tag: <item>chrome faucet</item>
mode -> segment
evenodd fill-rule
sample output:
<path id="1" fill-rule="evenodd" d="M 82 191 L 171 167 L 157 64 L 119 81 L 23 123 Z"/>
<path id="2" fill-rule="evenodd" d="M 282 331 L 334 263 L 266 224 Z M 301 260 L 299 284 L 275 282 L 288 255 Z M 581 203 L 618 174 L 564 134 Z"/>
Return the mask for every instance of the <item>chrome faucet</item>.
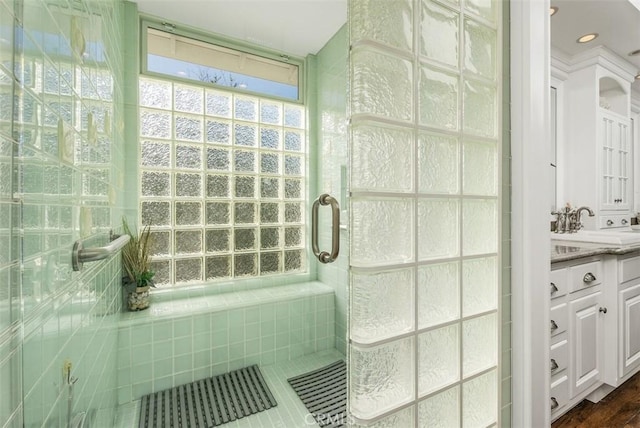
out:
<path id="1" fill-rule="evenodd" d="M 552 211 L 551 214 L 556 216 L 555 228 L 554 228 L 553 232 L 556 233 L 564 233 L 566 217 L 565 213 L 561 211 Z"/>
<path id="2" fill-rule="evenodd" d="M 581 221 L 581 217 L 582 211 L 587 211 L 589 216 L 591 217 L 595 216 L 595 214 L 592 209 L 586 206 L 583 206 L 575 210 L 575 218 L 574 231 L 578 231 L 579 230 L 584 226 Z"/>
<path id="3" fill-rule="evenodd" d="M 556 211 L 552 211 L 551 214 L 556 216 L 556 222 L 555 226 L 554 233 L 564 233 L 568 231 L 570 209 L 567 205 L 563 208 L 559 209 Z"/>
<path id="4" fill-rule="evenodd" d="M 557 233 L 574 233 L 581 229 L 584 226 L 581 222 L 581 215 L 583 211 L 587 211 L 590 217 L 595 216 L 594 212 L 588 206 L 583 206 L 573 211 L 568 205 L 558 211 L 554 211 L 550 214 L 557 216 L 556 226 L 554 232 Z"/>

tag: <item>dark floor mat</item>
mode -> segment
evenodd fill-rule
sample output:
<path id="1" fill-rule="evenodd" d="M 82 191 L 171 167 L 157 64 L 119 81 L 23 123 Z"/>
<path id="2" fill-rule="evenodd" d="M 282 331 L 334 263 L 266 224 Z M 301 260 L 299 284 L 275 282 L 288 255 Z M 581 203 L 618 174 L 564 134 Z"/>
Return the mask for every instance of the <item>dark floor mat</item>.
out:
<path id="1" fill-rule="evenodd" d="M 276 401 L 269 389 L 257 365 L 249 367 L 144 396 L 141 403 L 139 423 L 139 428 L 156 427 L 188 427 L 192 428 L 203 427 L 214 427 L 268 409 L 277 405 Z"/>
<path id="2" fill-rule="evenodd" d="M 346 385 L 347 378 L 346 373 L 346 365 L 344 361 L 338 361 L 322 368 L 288 379 L 289 383 L 317 422 L 322 427 L 341 427 L 346 425 L 346 405 L 347 399 L 346 394 L 347 390 Z"/>

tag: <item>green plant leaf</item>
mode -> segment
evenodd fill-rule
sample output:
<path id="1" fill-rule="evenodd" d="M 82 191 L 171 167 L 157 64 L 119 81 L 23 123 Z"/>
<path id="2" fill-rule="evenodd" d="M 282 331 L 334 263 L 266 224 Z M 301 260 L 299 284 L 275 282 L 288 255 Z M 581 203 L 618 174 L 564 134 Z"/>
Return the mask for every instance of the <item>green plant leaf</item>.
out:
<path id="1" fill-rule="evenodd" d="M 150 254 L 152 242 L 150 226 L 144 226 L 141 232 L 137 233 L 135 229 L 130 227 L 124 216 L 122 220 L 124 233 L 130 235 L 130 241 L 122 248 L 122 259 L 125 272 L 131 283 L 135 283 L 139 287 L 150 285 L 155 287 L 152 280 L 154 273 L 150 269 Z"/>

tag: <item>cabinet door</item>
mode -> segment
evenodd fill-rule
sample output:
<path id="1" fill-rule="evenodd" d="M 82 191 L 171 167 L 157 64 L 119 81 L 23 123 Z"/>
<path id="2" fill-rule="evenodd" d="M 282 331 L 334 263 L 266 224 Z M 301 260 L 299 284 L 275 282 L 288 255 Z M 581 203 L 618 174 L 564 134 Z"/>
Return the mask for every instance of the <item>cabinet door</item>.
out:
<path id="1" fill-rule="evenodd" d="M 620 353 L 621 357 L 620 366 L 620 377 L 624 377 L 628 374 L 640 364 L 640 284 L 639 284 L 620 291 L 620 318 L 622 330 L 621 334 Z"/>
<path id="2" fill-rule="evenodd" d="M 618 210 L 630 210 L 631 193 L 630 195 L 631 185 L 630 175 L 631 169 L 630 130 L 628 121 L 619 120 L 614 123 L 616 128 L 614 134 L 616 138 L 617 148 L 616 157 L 617 169 L 616 173 L 617 184 L 615 189 L 618 202 Z"/>
<path id="3" fill-rule="evenodd" d="M 630 175 L 631 169 L 630 136 L 629 120 L 611 113 L 603 112 L 600 119 L 599 136 L 601 151 L 601 209 L 609 211 L 628 211 L 630 207 L 630 201 L 632 192 Z"/>
<path id="4" fill-rule="evenodd" d="M 600 291 L 574 300 L 569 303 L 570 319 L 569 341 L 571 345 L 571 371 L 570 375 L 571 387 L 571 397 L 575 396 L 599 381 L 602 368 L 602 358 L 601 354 L 602 344 L 602 328 L 599 302 L 602 294 Z"/>

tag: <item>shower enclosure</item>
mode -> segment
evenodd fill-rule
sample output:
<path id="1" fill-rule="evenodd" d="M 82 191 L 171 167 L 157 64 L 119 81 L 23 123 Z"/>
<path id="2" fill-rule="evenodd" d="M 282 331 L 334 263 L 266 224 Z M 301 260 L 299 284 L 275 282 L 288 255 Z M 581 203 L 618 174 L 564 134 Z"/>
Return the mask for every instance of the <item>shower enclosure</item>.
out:
<path id="1" fill-rule="evenodd" d="M 85 248 L 103 246 L 108 242 L 109 229 L 118 224 L 122 213 L 122 165 L 124 142 L 122 131 L 123 91 L 123 2 L 1 1 L 0 6 L 0 190 L 0 349 L 0 425 L 13 427 L 32 426 L 65 426 L 73 420 L 97 420 L 100 424 L 113 419 L 117 403 L 117 325 L 120 312 L 120 258 L 115 256 L 97 263 L 86 264 L 82 272 L 73 272 L 71 264 L 73 242 L 82 238 Z"/>
<path id="2" fill-rule="evenodd" d="M 500 2 L 399 1 L 395 2 L 353 1 L 349 3 L 349 22 L 318 55 L 317 66 L 319 179 L 317 193 L 327 192 L 337 198 L 343 207 L 341 248 L 350 249 L 336 264 L 318 265 L 318 278 L 326 284 L 339 284 L 336 288 L 336 348 L 348 351 L 350 420 L 357 422 L 386 426 L 489 426 L 510 420 L 510 400 L 501 393 L 501 384 L 509 388 L 509 373 L 500 370 L 502 358 L 509 358 L 510 338 L 500 333 L 508 321 L 502 313 L 502 296 L 509 296 L 501 285 L 509 280 L 503 277 L 502 222 L 503 202 L 501 160 L 504 146 L 501 110 L 503 65 L 501 51 L 503 13 Z M 330 248 L 332 226 L 328 215 L 320 225 L 325 234 L 322 248 Z M 340 301 L 348 282 L 348 303 Z M 347 71 L 340 65 L 348 61 Z"/>
<path id="3" fill-rule="evenodd" d="M 502 117 L 504 72 L 502 55 L 504 3 L 485 0 L 349 0 L 347 22 L 318 53 L 306 59 L 311 162 L 306 213 L 310 220 L 314 199 L 329 193 L 336 209 L 318 205 L 317 251 L 331 254 L 339 246 L 339 257 L 327 264 L 309 260 L 308 278 L 332 289 L 334 347 L 348 362 L 349 421 L 370 426 L 498 426 L 510 420 L 509 370 L 504 370 L 510 347 L 505 269 L 509 268 L 503 229 L 508 183 L 502 172 L 503 158 L 507 158 Z M 153 387 L 152 374 L 134 373 L 135 353 L 118 344 L 144 335 L 126 327 L 132 318 L 122 318 L 118 256 L 72 273 L 70 256 L 73 240 L 86 237 L 88 246 L 105 244 L 110 228 L 138 208 L 132 192 L 130 142 L 139 139 L 136 131 L 126 127 L 125 117 L 138 117 L 137 106 L 127 101 L 131 91 L 137 91 L 136 51 L 124 29 L 137 26 L 138 18 L 134 5 L 120 2 L 25 2 L 23 10 L 14 2 L 0 1 L 1 59 L 0 72 L 0 230 L 10 245 L 0 247 L 0 395 L 11 398 L 0 405 L 0 421 L 11 426 L 65 425 L 70 417 L 93 408 L 100 411 L 90 416 L 98 422 L 114 420 L 116 406 L 137 398 L 134 392 Z M 202 325 L 192 317 L 186 330 L 172 320 L 159 339 L 153 333 L 138 349 L 160 349 L 158 342 L 176 351 L 184 338 L 196 349 L 193 337 L 214 325 L 211 317 Z M 119 383 L 128 376 L 138 376 L 139 388 Z M 184 358 L 172 354 L 168 374 Z M 75 391 L 72 412 L 67 412 L 70 387 Z M 208 374 L 217 354 L 209 349 Z M 305 236 L 316 235 L 309 225 Z"/>

